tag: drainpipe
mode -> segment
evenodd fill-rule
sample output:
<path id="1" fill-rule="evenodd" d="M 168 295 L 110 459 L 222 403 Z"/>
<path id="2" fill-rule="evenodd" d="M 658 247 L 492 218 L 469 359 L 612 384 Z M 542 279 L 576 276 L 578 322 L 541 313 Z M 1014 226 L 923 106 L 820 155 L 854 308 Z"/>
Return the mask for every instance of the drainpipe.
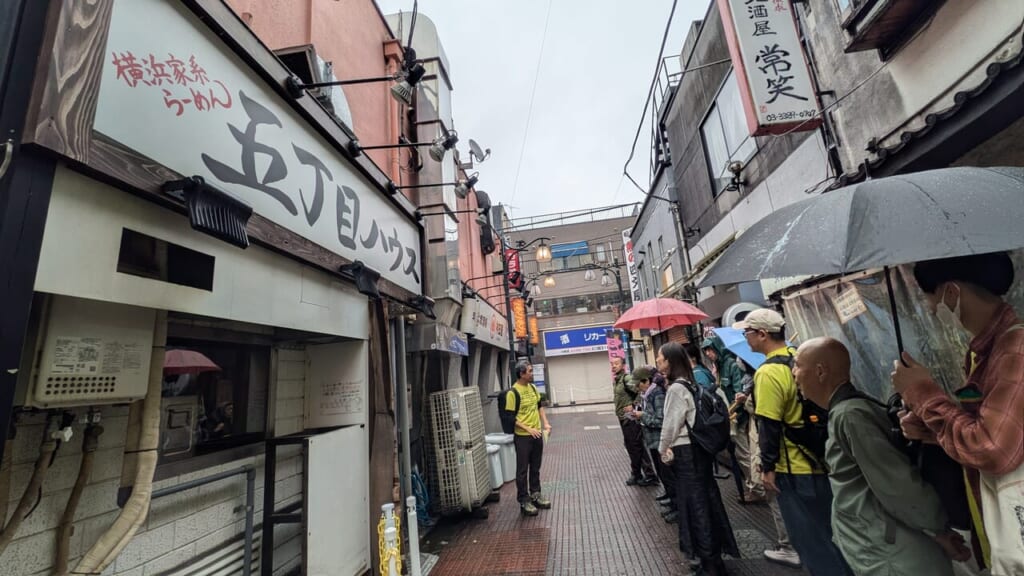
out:
<path id="1" fill-rule="evenodd" d="M 158 455 L 160 424 L 161 390 L 167 331 L 167 311 L 159 310 L 156 314 L 147 394 L 142 403 L 141 423 L 137 451 L 136 471 L 131 496 L 114 523 L 100 538 L 84 556 L 76 567 L 73 573 L 88 574 L 98 574 L 103 572 L 116 558 L 132 539 L 147 517 L 151 498 L 153 481 Z"/>

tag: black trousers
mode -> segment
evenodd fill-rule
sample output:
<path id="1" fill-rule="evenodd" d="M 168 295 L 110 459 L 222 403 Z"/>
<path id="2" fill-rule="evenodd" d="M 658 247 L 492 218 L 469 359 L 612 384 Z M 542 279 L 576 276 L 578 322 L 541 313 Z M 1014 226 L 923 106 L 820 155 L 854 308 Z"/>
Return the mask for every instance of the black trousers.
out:
<path id="1" fill-rule="evenodd" d="M 698 447 L 690 445 L 673 446 L 674 459 L 672 464 L 677 484 L 677 498 L 679 541 L 680 550 L 692 558 L 700 559 L 705 567 L 720 563 L 723 552 L 739 558 L 738 547 L 716 482 L 713 476 L 712 456 Z"/>
<path id="2" fill-rule="evenodd" d="M 531 500 L 530 494 L 541 492 L 540 473 L 543 451 L 543 439 L 530 436 L 515 435 L 514 442 L 516 453 L 516 460 L 517 464 L 516 473 L 517 499 L 519 503 L 523 504 Z"/>
<path id="3" fill-rule="evenodd" d="M 634 478 L 638 479 L 644 476 L 654 476 L 654 471 L 651 464 L 645 456 L 645 450 L 643 442 L 643 431 L 641 425 L 634 420 L 625 419 L 620 421 L 620 426 L 623 432 L 624 444 L 630 459 L 631 473 Z"/>
<path id="4" fill-rule="evenodd" d="M 660 455 L 656 449 L 651 449 L 648 451 L 652 460 L 655 464 L 658 477 L 663 487 L 664 494 L 671 499 L 673 507 L 675 506 L 676 492 L 676 479 L 671 465 L 663 462 Z"/>

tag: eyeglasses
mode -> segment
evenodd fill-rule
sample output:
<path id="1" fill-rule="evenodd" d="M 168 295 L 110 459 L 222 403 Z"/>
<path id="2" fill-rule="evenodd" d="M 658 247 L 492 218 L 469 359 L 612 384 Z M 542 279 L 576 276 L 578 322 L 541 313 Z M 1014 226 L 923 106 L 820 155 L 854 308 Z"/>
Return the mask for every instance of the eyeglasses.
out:
<path id="1" fill-rule="evenodd" d="M 755 329 L 751 328 L 748 328 L 743 331 L 744 336 L 751 334 L 755 334 L 762 331 L 762 330 Z"/>

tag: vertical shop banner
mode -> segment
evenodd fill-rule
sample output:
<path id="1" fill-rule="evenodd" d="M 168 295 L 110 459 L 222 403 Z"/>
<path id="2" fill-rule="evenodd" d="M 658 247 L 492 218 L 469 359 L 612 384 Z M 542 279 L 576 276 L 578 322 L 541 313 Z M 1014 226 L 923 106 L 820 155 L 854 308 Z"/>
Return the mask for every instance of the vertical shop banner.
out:
<path id="1" fill-rule="evenodd" d="M 538 321 L 535 316 L 531 316 L 528 321 L 529 327 L 529 343 L 535 345 L 539 344 L 539 338 Z"/>
<path id="2" fill-rule="evenodd" d="M 627 268 L 629 281 L 630 293 L 632 301 L 635 304 L 641 301 L 642 297 L 638 272 L 637 265 L 635 261 L 633 246 L 630 235 L 632 229 L 627 229 L 622 231 L 622 238 L 624 253 L 624 257 Z"/>
<path id="3" fill-rule="evenodd" d="M 505 255 L 509 288 L 518 290 L 522 288 L 523 284 L 522 271 L 521 267 L 520 254 L 516 249 L 505 249 Z"/>
<path id="4" fill-rule="evenodd" d="M 606 332 L 606 336 L 607 350 L 610 364 L 616 358 L 626 361 L 626 349 L 624 345 L 622 332 L 614 329 L 608 329 Z"/>
<path id="5" fill-rule="evenodd" d="M 511 298 L 511 302 L 513 314 L 515 339 L 520 340 L 526 339 L 528 335 L 527 320 L 525 301 L 521 298 Z"/>
<path id="6" fill-rule="evenodd" d="M 717 0 L 723 20 L 731 58 L 737 79 L 750 134 L 755 136 L 817 129 L 821 123 L 821 112 L 810 73 L 799 38 L 795 16 L 790 0 Z"/>

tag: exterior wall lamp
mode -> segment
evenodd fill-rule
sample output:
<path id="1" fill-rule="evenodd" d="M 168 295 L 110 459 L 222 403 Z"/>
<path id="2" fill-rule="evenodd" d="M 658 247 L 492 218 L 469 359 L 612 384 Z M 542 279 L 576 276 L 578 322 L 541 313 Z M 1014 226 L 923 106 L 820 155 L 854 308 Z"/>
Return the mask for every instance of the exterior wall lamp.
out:
<path id="1" fill-rule="evenodd" d="M 328 87 L 379 82 L 395 82 L 390 91 L 393 98 L 407 106 L 411 106 L 415 87 L 422 79 L 426 73 L 426 69 L 420 61 L 414 59 L 414 53 L 407 51 L 407 59 L 400 72 L 394 75 L 377 77 L 323 82 L 303 83 L 299 77 L 292 75 L 285 80 L 285 89 L 292 98 L 297 99 L 303 96 L 307 90 Z"/>
<path id="2" fill-rule="evenodd" d="M 447 152 L 455 147 L 458 141 L 458 134 L 454 131 L 450 131 L 428 143 L 424 142 L 420 143 L 409 142 L 403 138 L 396 144 L 392 144 L 365 146 L 361 145 L 357 140 L 352 140 L 348 143 L 347 148 L 348 153 L 353 157 L 357 157 L 361 155 L 363 151 L 370 150 L 390 149 L 399 148 L 408 148 L 429 147 L 428 152 L 431 158 L 437 162 L 442 162 Z"/>
<path id="3" fill-rule="evenodd" d="M 192 228 L 243 249 L 249 246 L 246 227 L 253 210 L 249 204 L 209 184 L 201 176 L 195 175 L 183 179 L 165 182 L 162 186 L 162 191 L 184 202 L 188 211 L 190 224 Z"/>
<path id="4" fill-rule="evenodd" d="M 477 183 L 479 179 L 478 173 L 475 173 L 465 180 L 460 180 L 455 182 L 406 185 L 399 186 L 392 181 L 387 184 L 387 189 L 390 194 L 397 194 L 399 190 L 408 189 L 430 188 L 440 186 L 454 186 L 456 194 L 460 199 L 464 199 L 468 197 L 469 192 Z"/>

